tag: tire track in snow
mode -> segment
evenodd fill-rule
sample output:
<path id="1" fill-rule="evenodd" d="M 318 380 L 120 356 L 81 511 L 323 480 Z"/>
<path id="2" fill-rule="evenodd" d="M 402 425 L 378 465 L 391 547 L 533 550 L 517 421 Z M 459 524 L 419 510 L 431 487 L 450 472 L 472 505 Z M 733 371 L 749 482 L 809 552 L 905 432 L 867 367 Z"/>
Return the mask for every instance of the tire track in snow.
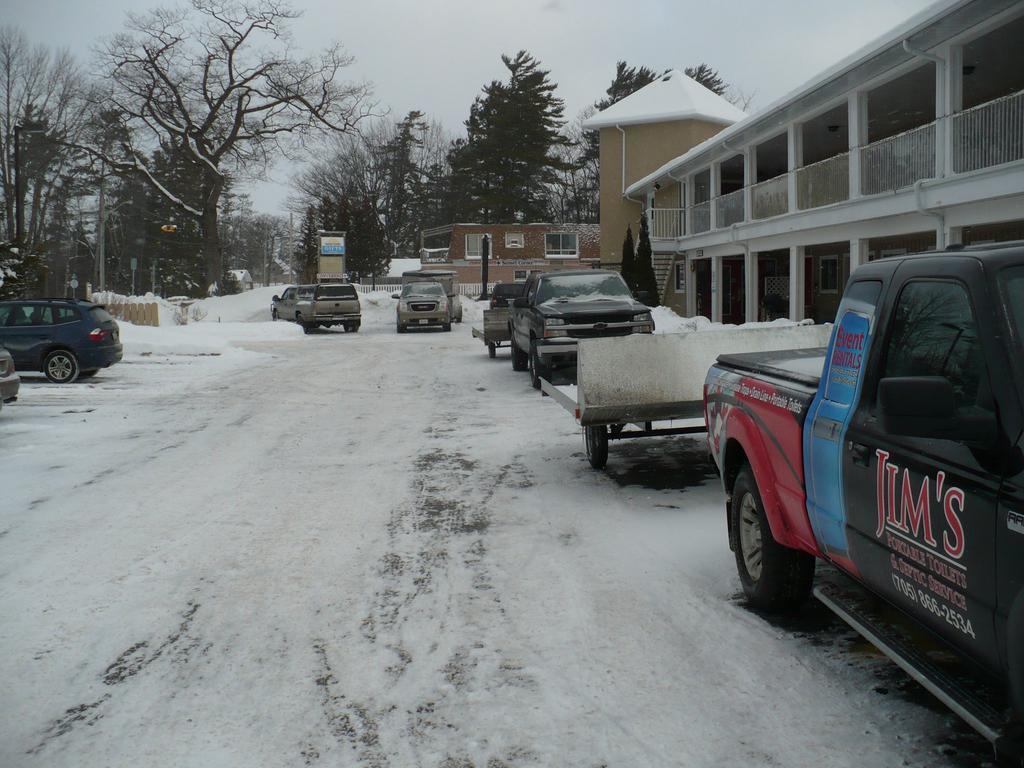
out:
<path id="1" fill-rule="evenodd" d="M 353 750 L 358 765 L 373 768 L 389 766 L 422 765 L 426 754 L 440 754 L 446 757 L 426 764 L 457 768 L 477 765 L 451 746 L 462 742 L 460 713 L 468 711 L 474 698 L 500 690 L 534 697 L 539 686 L 518 659 L 506 658 L 491 639 L 500 637 L 505 610 L 491 580 L 487 540 L 495 495 L 502 489 L 531 487 L 526 468 L 515 462 L 491 469 L 452 446 L 456 431 L 435 426 L 424 430 L 428 446 L 412 463 L 413 500 L 392 510 L 386 525 L 387 550 L 378 560 L 371 582 L 378 586 L 365 602 L 357 630 L 347 637 L 360 648 L 333 648 L 323 639 L 314 640 L 313 649 L 317 664 L 316 679 L 327 729 L 338 745 Z M 382 689 L 369 692 L 340 679 L 332 656 L 343 653 L 381 665 Z M 535 764 L 534 752 L 524 746 L 515 746 L 489 758 L 479 768 L 507 768 Z M 324 750 L 312 743 L 301 751 L 308 765 L 317 762 Z"/>

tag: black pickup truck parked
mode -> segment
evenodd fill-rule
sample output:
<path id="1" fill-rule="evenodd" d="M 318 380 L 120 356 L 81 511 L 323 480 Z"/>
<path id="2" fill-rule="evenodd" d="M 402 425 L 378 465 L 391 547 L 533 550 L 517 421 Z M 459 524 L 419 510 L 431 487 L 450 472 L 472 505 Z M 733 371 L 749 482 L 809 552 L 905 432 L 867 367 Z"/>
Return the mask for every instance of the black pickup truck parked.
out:
<path id="1" fill-rule="evenodd" d="M 636 333 L 653 333 L 654 322 L 649 308 L 635 299 L 619 273 L 612 271 L 587 269 L 533 274 L 526 283 L 525 295 L 515 299 L 512 305 L 509 322 L 513 370 L 530 370 L 533 387 L 539 389 L 541 378 L 549 378 L 554 367 L 575 366 L 578 340 L 585 338 L 620 336 Z"/>

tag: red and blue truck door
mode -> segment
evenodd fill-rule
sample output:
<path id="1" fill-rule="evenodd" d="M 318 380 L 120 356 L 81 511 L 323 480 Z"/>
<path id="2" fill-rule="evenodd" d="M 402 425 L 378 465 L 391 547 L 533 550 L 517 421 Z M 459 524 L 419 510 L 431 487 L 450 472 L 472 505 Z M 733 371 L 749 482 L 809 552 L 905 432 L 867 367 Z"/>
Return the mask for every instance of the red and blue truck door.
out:
<path id="1" fill-rule="evenodd" d="M 995 525 L 998 495 L 1005 460 L 994 451 L 970 447 L 956 440 L 889 434 L 878 419 L 876 401 L 879 380 L 888 377 L 943 376 L 952 383 L 957 409 L 995 409 L 995 388 L 1005 386 L 988 375 L 1000 364 L 983 340 L 997 337 L 991 301 L 971 301 L 986 295 L 979 265 L 975 281 L 963 282 L 970 263 L 962 259 L 958 265 L 911 263 L 900 266 L 890 287 L 886 312 L 889 317 L 871 360 L 863 392 L 845 436 L 843 488 L 846 503 L 849 556 L 862 579 L 893 602 L 994 670 L 1000 667 L 995 631 Z"/>
<path id="2" fill-rule="evenodd" d="M 857 570 L 850 557 L 847 533 L 848 515 L 843 490 L 844 445 L 851 419 L 863 385 L 865 366 L 875 327 L 876 309 L 882 286 L 880 280 L 861 280 L 848 286 L 837 313 L 837 322 L 828 346 L 820 386 L 810 406 L 804 428 L 805 480 L 808 516 L 820 549 L 824 555 L 855 575 Z"/>

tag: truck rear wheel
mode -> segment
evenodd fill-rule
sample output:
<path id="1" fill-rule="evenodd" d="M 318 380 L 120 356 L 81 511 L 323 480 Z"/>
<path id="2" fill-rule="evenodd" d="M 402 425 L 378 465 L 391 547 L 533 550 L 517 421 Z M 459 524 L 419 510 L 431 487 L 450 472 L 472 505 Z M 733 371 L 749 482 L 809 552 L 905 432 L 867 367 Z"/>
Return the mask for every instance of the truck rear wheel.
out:
<path id="1" fill-rule="evenodd" d="M 487 346 L 488 352 L 488 356 L 492 359 L 496 357 L 496 346 L 492 343 L 488 343 Z"/>
<path id="2" fill-rule="evenodd" d="M 512 367 L 514 371 L 523 371 L 527 370 L 528 364 L 528 355 L 520 349 L 513 338 L 510 345 L 511 349 Z"/>
<path id="3" fill-rule="evenodd" d="M 805 601 L 811 590 L 815 565 L 814 558 L 808 554 L 782 546 L 773 537 L 764 510 L 762 499 L 751 468 L 748 463 L 742 467 L 733 485 L 730 512 L 730 534 L 738 571 L 744 592 L 750 604 L 762 610 L 775 613 L 793 610 Z"/>
<path id="4" fill-rule="evenodd" d="M 608 437 L 607 426 L 589 426 L 583 428 L 585 448 L 588 460 L 592 467 L 599 470 L 606 466 L 608 455 Z"/>

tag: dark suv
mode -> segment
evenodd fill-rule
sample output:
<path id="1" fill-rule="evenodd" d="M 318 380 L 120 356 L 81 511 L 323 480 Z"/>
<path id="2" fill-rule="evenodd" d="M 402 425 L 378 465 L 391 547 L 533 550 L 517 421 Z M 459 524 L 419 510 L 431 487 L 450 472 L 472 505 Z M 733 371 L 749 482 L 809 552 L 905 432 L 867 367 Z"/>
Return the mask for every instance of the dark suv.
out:
<path id="1" fill-rule="evenodd" d="M 53 383 L 71 383 L 81 376 L 86 377 L 121 360 L 123 352 L 117 323 L 103 307 L 86 301 L 67 299 L 30 299 L 0 302 L 0 344 L 10 352 L 18 369 L 40 371 Z"/>

